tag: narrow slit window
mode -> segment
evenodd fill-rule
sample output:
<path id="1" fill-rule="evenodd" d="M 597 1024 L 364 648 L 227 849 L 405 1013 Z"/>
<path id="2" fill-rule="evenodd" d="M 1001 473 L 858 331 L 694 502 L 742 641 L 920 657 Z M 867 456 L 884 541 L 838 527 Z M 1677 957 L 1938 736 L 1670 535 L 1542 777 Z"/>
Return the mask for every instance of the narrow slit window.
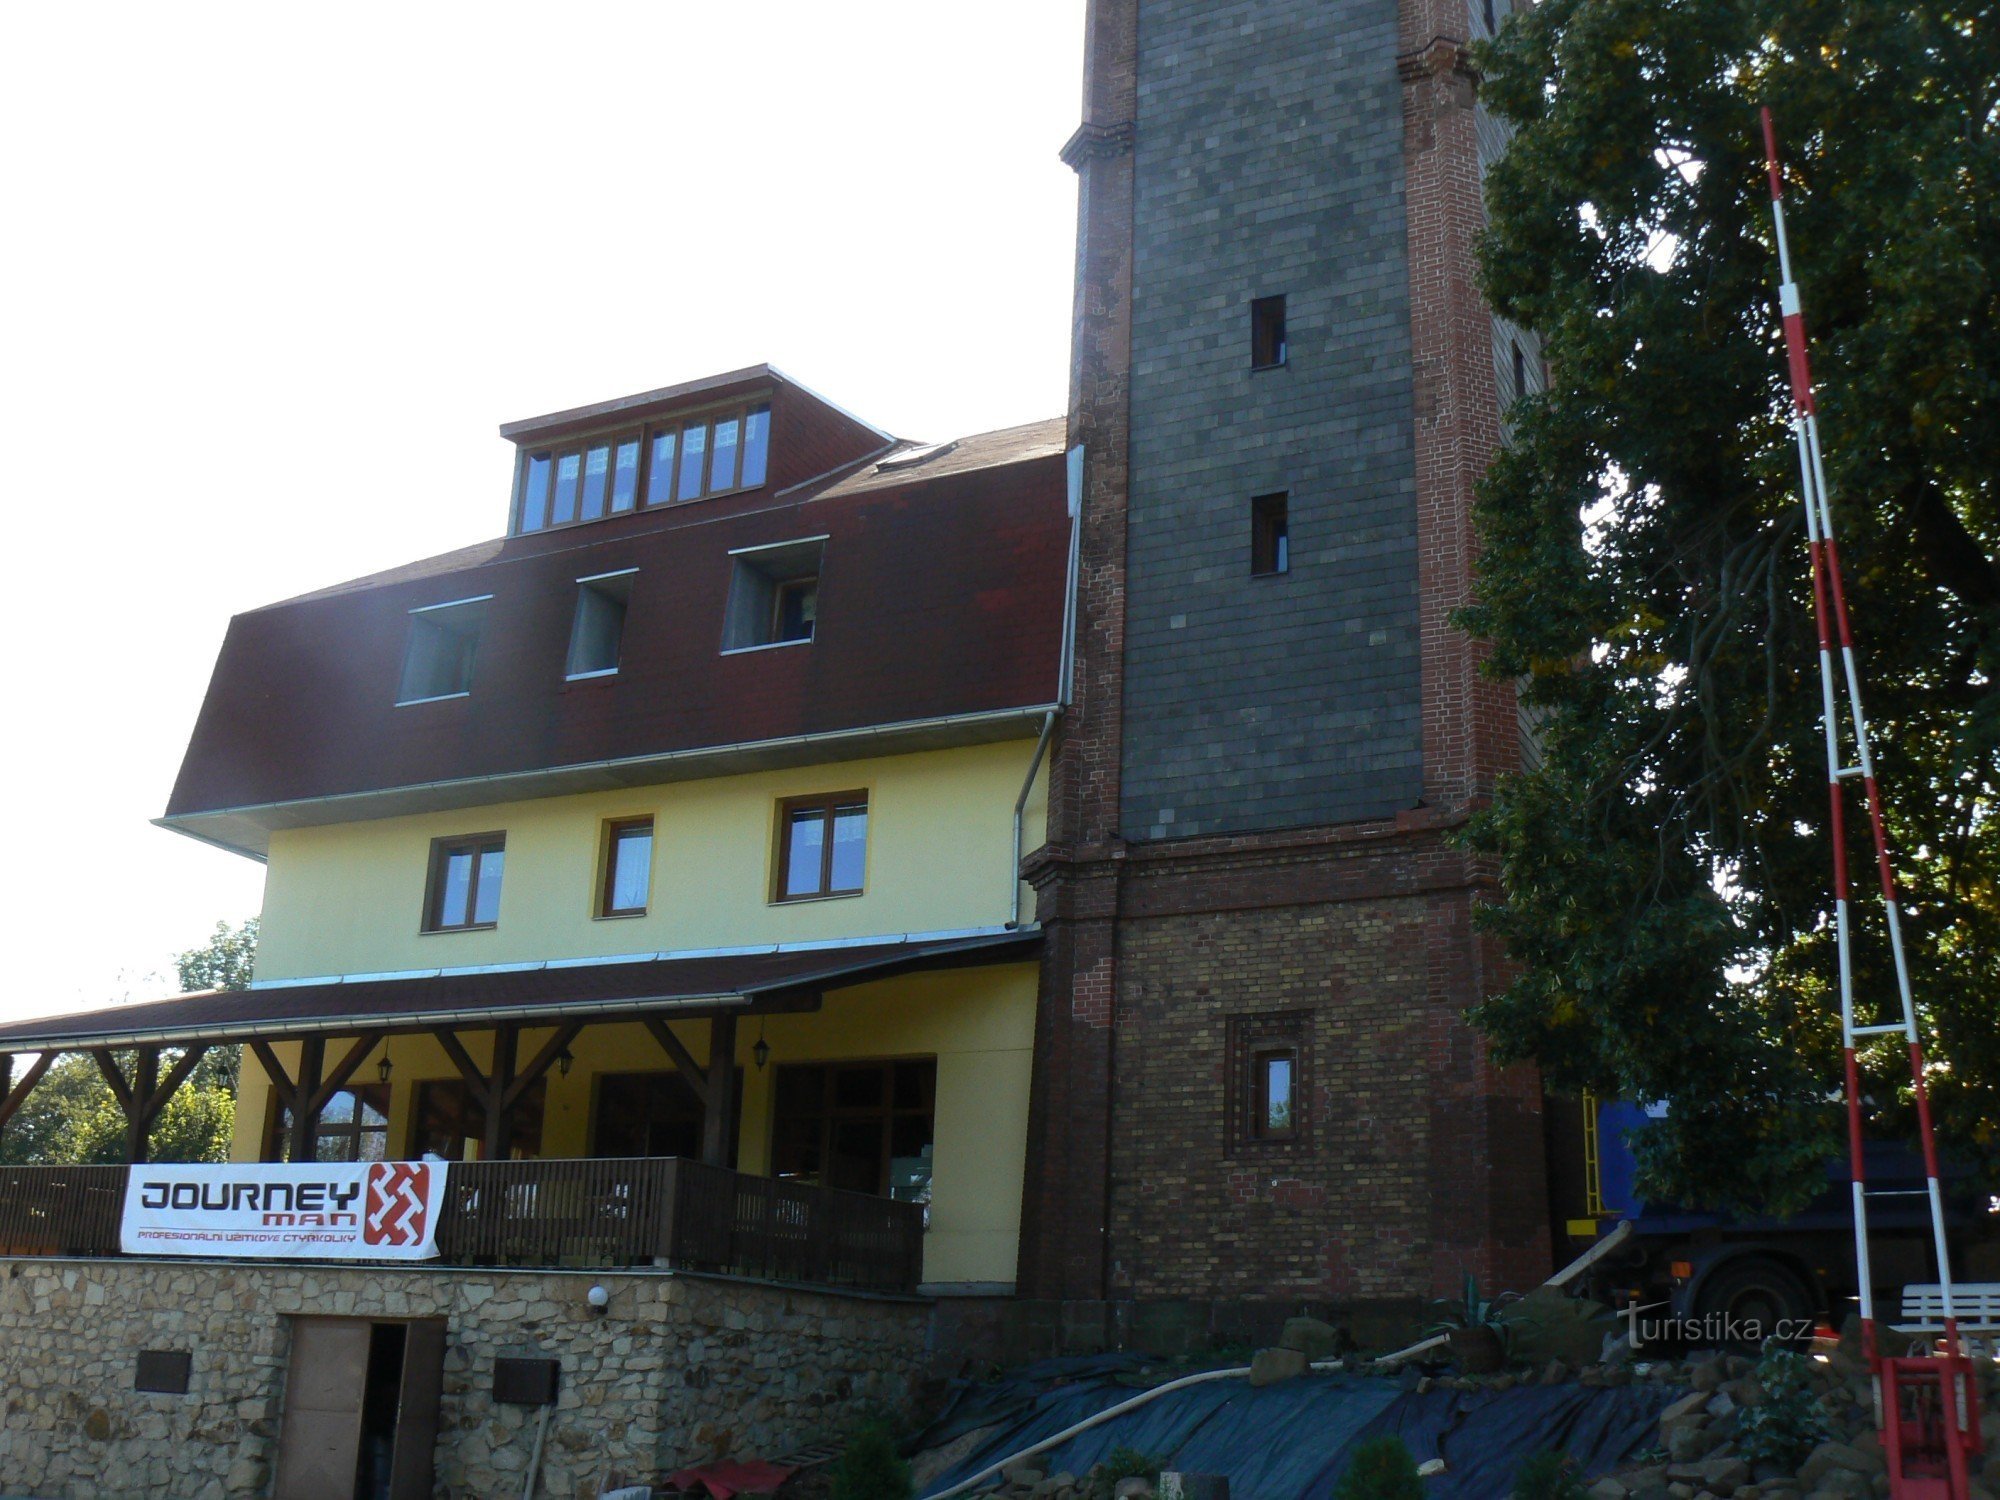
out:
<path id="1" fill-rule="evenodd" d="M 1254 299 L 1251 305 L 1252 368 L 1257 370 L 1274 368 L 1286 364 L 1288 356 L 1286 324 L 1286 298 L 1283 294 Z"/>
<path id="2" fill-rule="evenodd" d="M 653 819 L 649 816 L 613 821 L 607 825 L 599 915 L 606 917 L 643 915 L 648 908 L 653 850 Z"/>
<path id="3" fill-rule="evenodd" d="M 565 676 L 570 680 L 614 674 L 618 669 L 633 574 L 626 572 L 579 580 L 578 594 Z"/>
<path id="4" fill-rule="evenodd" d="M 1251 569 L 1253 576 L 1272 576 L 1286 573 L 1289 569 L 1288 495 L 1284 492 L 1255 497 L 1252 502 L 1252 548 Z"/>
<path id="5" fill-rule="evenodd" d="M 397 698 L 399 705 L 459 696 L 469 692 L 477 648 L 489 596 L 412 610 Z"/>
<path id="6" fill-rule="evenodd" d="M 1523 399 L 1527 394 L 1527 368 L 1525 355 L 1519 340 L 1514 340 L 1511 345 L 1512 389 L 1512 399 L 1517 402 Z"/>
<path id="7" fill-rule="evenodd" d="M 1268 1140 L 1290 1139 L 1296 1132 L 1295 1091 L 1297 1072 L 1297 1054 L 1293 1048 L 1259 1050 L 1253 1057 L 1253 1109 L 1250 1129 L 1257 1139 Z"/>
<path id="8" fill-rule="evenodd" d="M 504 869 L 504 835 L 495 833 L 456 839 L 440 839 L 433 842 L 423 927 L 429 933 L 494 926 L 497 922 Z"/>
<path id="9" fill-rule="evenodd" d="M 780 805 L 780 838 L 777 898 L 782 901 L 859 894 L 864 889 L 868 809 L 865 792 L 791 800 Z"/>

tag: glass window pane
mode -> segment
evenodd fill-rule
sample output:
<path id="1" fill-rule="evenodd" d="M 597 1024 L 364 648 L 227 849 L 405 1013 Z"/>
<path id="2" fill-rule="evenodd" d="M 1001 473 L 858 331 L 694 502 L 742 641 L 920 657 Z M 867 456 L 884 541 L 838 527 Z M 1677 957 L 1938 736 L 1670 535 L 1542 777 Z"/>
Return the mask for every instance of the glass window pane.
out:
<path id="1" fill-rule="evenodd" d="M 556 460 L 554 496 L 550 524 L 566 524 L 576 519 L 576 509 L 581 469 L 581 455 L 569 452 Z"/>
<path id="2" fill-rule="evenodd" d="M 585 520 L 600 519 L 604 513 L 609 479 L 611 451 L 607 445 L 590 448 L 585 455 L 580 516 Z"/>
<path id="3" fill-rule="evenodd" d="M 653 439 L 647 486 L 646 502 L 648 506 L 668 503 L 672 498 L 678 435 L 676 431 L 667 431 L 656 434 Z"/>
<path id="4" fill-rule="evenodd" d="M 620 829 L 613 840 L 610 909 L 620 911 L 643 910 L 648 904 L 653 832 L 649 826 Z"/>
<path id="5" fill-rule="evenodd" d="M 832 867 L 832 889 L 840 891 L 860 890 L 863 884 L 867 819 L 867 810 L 864 803 L 836 808 Z"/>
<path id="6" fill-rule="evenodd" d="M 877 1064 L 841 1068 L 835 1073 L 833 1108 L 838 1109 L 880 1109 L 884 1104 L 886 1070 Z"/>
<path id="7" fill-rule="evenodd" d="M 767 476 L 770 418 L 769 406 L 758 406 L 747 414 L 744 429 L 740 484 L 744 487 L 753 488 L 763 485 Z"/>
<path id="8" fill-rule="evenodd" d="M 772 642 L 807 641 L 813 639 L 816 622 L 817 579 L 788 580 L 779 585 L 775 593 Z"/>
<path id="9" fill-rule="evenodd" d="M 630 511 L 636 503 L 640 447 L 637 439 L 619 444 L 616 450 L 614 474 L 611 493 L 611 511 L 616 512 Z"/>
<path id="10" fill-rule="evenodd" d="M 1272 1134 L 1287 1134 L 1292 1127 L 1293 1109 L 1293 1060 L 1288 1054 L 1278 1054 L 1264 1059 L 1265 1127 Z"/>
<path id="11" fill-rule="evenodd" d="M 681 441 L 680 475 L 675 497 L 680 500 L 694 499 L 701 494 L 707 443 L 707 424 L 694 422 L 684 429 Z"/>
<path id="12" fill-rule="evenodd" d="M 798 808 L 788 813 L 786 878 L 783 896 L 819 894 L 824 833 L 824 814 L 821 808 Z"/>
<path id="13" fill-rule="evenodd" d="M 320 1118 L 322 1129 L 350 1125 L 354 1119 L 356 1100 L 352 1092 L 344 1089 L 335 1092 L 323 1107 Z"/>
<path id="14" fill-rule="evenodd" d="M 504 849 L 488 849 L 481 854 L 475 907 L 472 917 L 474 923 L 492 923 L 497 921 L 504 866 Z"/>
<path id="15" fill-rule="evenodd" d="M 465 925 L 466 919 L 467 901 L 471 878 L 473 857 L 470 851 L 454 851 L 446 856 L 436 921 L 436 925 L 445 927 Z"/>
<path id="16" fill-rule="evenodd" d="M 527 459 L 524 471 L 520 527 L 521 532 L 532 532 L 543 528 L 548 523 L 548 507 L 551 466 L 550 454 L 533 454 Z"/>
<path id="17" fill-rule="evenodd" d="M 379 1162 L 387 1160 L 387 1132 L 386 1127 L 379 1129 L 368 1129 L 361 1132 L 358 1159 L 365 1162 Z"/>
<path id="18" fill-rule="evenodd" d="M 735 487 L 735 473 L 738 450 L 738 438 L 739 422 L 734 418 L 716 422 L 713 431 L 712 456 L 709 487 L 711 491 L 727 490 Z"/>

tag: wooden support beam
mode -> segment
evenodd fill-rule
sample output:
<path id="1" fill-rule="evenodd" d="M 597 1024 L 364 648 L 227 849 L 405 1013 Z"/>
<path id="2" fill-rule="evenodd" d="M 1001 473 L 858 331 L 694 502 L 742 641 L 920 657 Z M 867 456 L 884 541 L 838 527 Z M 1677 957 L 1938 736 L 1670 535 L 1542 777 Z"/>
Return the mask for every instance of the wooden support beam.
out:
<path id="1" fill-rule="evenodd" d="M 0 1100 L 0 1128 L 4 1128 L 59 1055 L 54 1052 L 44 1052 L 39 1054 L 18 1083 L 14 1084 Z M 9 1055 L 10 1073 L 12 1059 Z"/>
<path id="2" fill-rule="evenodd" d="M 556 1030 L 509 1086 L 502 1104 L 510 1109 L 532 1085 L 546 1074 L 582 1030 L 584 1022 L 565 1022 Z"/>
<path id="3" fill-rule="evenodd" d="M 482 1161 L 503 1161 L 508 1159 L 511 1143 L 509 1100 L 514 1079 L 519 1027 L 509 1024 L 495 1027 L 493 1034 L 493 1060 L 490 1074 L 485 1114 L 485 1133 L 482 1145 Z"/>
<path id="4" fill-rule="evenodd" d="M 134 1102 L 132 1089 L 111 1051 L 104 1048 L 94 1048 L 90 1054 L 113 1094 L 121 1110 L 129 1119 L 134 1111 Z"/>
<path id="5" fill-rule="evenodd" d="M 266 1041 L 260 1038 L 250 1040 L 248 1045 L 272 1084 L 281 1108 L 295 1111 L 297 1088 L 289 1073 Z"/>
<path id="6" fill-rule="evenodd" d="M 702 1152 L 704 1163 L 715 1166 L 726 1166 L 731 1124 L 735 1113 L 735 1049 L 737 1018 L 734 1012 L 719 1012 L 711 1018 L 707 1094 L 704 1104 Z"/>
<path id="7" fill-rule="evenodd" d="M 663 1019 L 654 1014 L 641 1017 L 642 1022 L 693 1090 L 698 1100 L 706 1107 L 709 1097 L 708 1075 Z"/>
<path id="8" fill-rule="evenodd" d="M 369 1032 L 361 1035 L 331 1071 L 324 1076 L 312 1102 L 312 1111 L 316 1119 L 321 1115 L 334 1094 L 345 1086 L 359 1067 L 374 1050 L 383 1037 L 383 1032 Z"/>
<path id="9" fill-rule="evenodd" d="M 487 1074 L 475 1064 L 454 1031 L 441 1029 L 433 1033 L 441 1048 L 461 1073 L 474 1097 L 483 1102 L 489 1091 Z"/>
<path id="10" fill-rule="evenodd" d="M 325 1061 L 325 1038 L 313 1034 L 302 1039 L 299 1069 L 295 1084 L 292 1124 L 289 1140 L 289 1160 L 295 1163 L 315 1161 L 320 1103 L 318 1099 Z"/>
<path id="11" fill-rule="evenodd" d="M 148 1111 L 158 1087 L 160 1049 L 156 1046 L 142 1046 L 137 1048 L 130 1100 L 127 1110 L 127 1126 L 125 1138 L 125 1155 L 127 1163 L 140 1164 L 148 1160 L 151 1117 Z"/>
<path id="12" fill-rule="evenodd" d="M 165 1077 L 153 1091 L 146 1103 L 144 1112 L 148 1127 L 155 1123 L 174 1093 L 183 1085 L 210 1049 L 209 1044 L 199 1043 L 188 1046 Z"/>

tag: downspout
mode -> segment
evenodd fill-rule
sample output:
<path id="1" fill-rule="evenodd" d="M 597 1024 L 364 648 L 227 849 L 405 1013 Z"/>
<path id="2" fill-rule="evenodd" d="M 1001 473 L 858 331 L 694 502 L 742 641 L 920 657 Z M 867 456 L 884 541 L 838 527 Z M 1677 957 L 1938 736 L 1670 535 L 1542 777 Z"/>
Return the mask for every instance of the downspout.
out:
<path id="1" fill-rule="evenodd" d="M 1056 710 L 1046 712 L 1031 762 L 1014 807 L 1012 827 L 1012 860 L 1010 868 L 1010 916 L 1006 925 L 1009 929 L 1018 928 L 1020 921 L 1020 865 L 1023 854 L 1023 836 L 1024 810 L 1044 757 L 1057 717 Z"/>
<path id="2" fill-rule="evenodd" d="M 1060 709 L 1069 706 L 1073 695 L 1077 597 L 1080 568 L 1080 534 L 1084 447 L 1079 443 L 1067 452 L 1067 507 L 1071 523 L 1067 562 L 1057 700 Z M 1033 756 L 1013 812 L 1010 876 L 1009 929 L 1020 925 L 1020 865 L 1023 854 L 1023 824 L 1025 807 L 1051 738 L 1058 710 L 1046 713 Z"/>

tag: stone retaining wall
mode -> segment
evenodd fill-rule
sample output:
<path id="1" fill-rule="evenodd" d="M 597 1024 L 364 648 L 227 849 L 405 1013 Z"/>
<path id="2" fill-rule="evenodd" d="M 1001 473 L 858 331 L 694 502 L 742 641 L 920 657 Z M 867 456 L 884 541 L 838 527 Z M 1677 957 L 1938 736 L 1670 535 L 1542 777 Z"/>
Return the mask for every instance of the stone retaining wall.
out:
<path id="1" fill-rule="evenodd" d="M 458 1500 L 521 1492 L 538 1413 L 491 1400 L 494 1359 L 502 1355 L 560 1360 L 561 1394 L 549 1426 L 542 1493 L 552 1497 L 593 1496 L 603 1476 L 639 1481 L 723 1455 L 772 1457 L 844 1431 L 865 1410 L 906 1405 L 923 1366 L 929 1307 L 917 1301 L 865 1298 L 670 1273 L 251 1266 L 175 1262 L 0 1260 L 0 1365 L 7 1389 L 0 1431 L 0 1493 L 63 1500 L 172 1496 L 200 1500 L 268 1495 L 277 1451 L 293 1316 L 446 1319 L 447 1350 L 436 1456 L 437 1494 Z M 140 1349 L 190 1350 L 193 1375 L 185 1397 L 134 1392 L 135 1360 Z M 592 1315 L 585 1294 L 596 1283 L 611 1294 L 605 1315 Z"/>

